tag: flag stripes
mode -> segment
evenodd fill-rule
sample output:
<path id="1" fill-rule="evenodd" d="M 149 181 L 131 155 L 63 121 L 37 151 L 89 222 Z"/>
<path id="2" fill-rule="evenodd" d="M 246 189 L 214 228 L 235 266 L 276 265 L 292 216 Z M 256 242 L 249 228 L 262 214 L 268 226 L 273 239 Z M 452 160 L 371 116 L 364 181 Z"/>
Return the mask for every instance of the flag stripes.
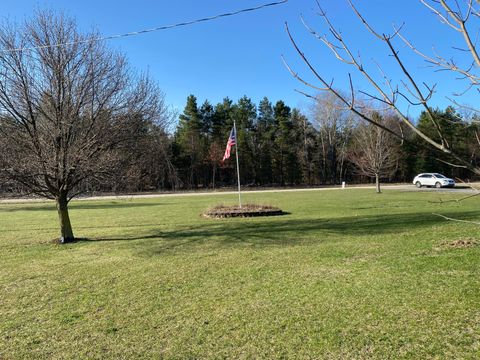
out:
<path id="1" fill-rule="evenodd" d="M 231 131 L 227 143 L 225 153 L 223 157 L 222 161 L 224 161 L 230 157 L 231 153 L 231 147 L 235 145 L 236 145 L 236 135 L 235 126 Z"/>

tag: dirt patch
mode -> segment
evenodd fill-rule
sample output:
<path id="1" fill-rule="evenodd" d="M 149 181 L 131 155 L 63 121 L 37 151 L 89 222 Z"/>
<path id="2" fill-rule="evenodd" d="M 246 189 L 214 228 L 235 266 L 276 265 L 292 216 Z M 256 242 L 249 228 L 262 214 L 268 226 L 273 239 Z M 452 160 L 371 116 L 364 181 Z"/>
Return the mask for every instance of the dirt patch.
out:
<path id="1" fill-rule="evenodd" d="M 446 241 L 441 244 L 443 247 L 452 248 L 468 248 L 478 246 L 480 245 L 480 243 L 478 240 L 471 238 L 465 238 L 463 239 L 458 239 L 454 241 Z"/>
<path id="2" fill-rule="evenodd" d="M 209 218 L 219 218 L 242 217 L 272 216 L 284 215 L 286 213 L 280 209 L 269 205 L 250 204 L 246 204 L 241 207 L 235 206 L 219 205 L 212 208 L 203 213 L 202 216 Z"/>

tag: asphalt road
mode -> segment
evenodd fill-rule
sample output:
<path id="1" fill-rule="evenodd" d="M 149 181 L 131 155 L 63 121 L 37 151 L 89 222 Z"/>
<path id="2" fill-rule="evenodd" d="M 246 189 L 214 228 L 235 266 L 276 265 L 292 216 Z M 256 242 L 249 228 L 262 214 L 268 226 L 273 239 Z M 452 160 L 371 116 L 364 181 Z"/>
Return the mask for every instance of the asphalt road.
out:
<path id="1" fill-rule="evenodd" d="M 462 193 L 473 194 L 480 191 L 480 184 L 470 184 L 473 186 L 471 187 L 467 185 L 460 184 L 452 188 L 442 188 L 438 189 L 434 187 L 426 187 L 416 188 L 415 185 L 404 184 L 400 185 L 388 185 L 382 186 L 382 189 L 390 189 L 403 191 L 420 192 L 426 192 L 449 193 Z"/>
<path id="2" fill-rule="evenodd" d="M 232 195 L 238 193 L 235 191 L 200 191 L 198 192 L 182 192 L 160 193 L 138 194 L 116 195 L 110 195 L 83 197 L 76 198 L 75 200 L 105 200 L 145 198 L 188 196 L 201 196 L 224 195 Z M 474 194 L 480 192 L 480 184 L 471 184 L 479 190 L 475 190 L 465 185 L 460 185 L 454 188 L 441 188 L 441 189 L 422 187 L 417 189 L 413 184 L 398 184 L 396 185 L 381 185 L 382 191 L 395 190 L 399 191 L 424 192 L 449 193 L 459 193 Z M 348 183 L 344 190 L 339 186 L 316 188 L 286 189 L 282 189 L 242 190 L 242 193 L 264 193 L 287 192 L 312 191 L 325 191 L 329 190 L 346 191 L 353 191 L 359 189 L 374 189 L 376 186 L 368 185 L 361 185 L 349 186 Z M 38 198 L 12 198 L 10 199 L 0 199 L 0 203 L 39 202 L 50 200 Z"/>

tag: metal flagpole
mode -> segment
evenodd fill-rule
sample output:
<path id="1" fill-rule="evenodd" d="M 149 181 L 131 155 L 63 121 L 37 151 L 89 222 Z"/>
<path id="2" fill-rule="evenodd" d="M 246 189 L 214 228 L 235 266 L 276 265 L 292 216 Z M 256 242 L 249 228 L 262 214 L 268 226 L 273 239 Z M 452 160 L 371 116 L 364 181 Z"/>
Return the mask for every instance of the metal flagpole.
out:
<path id="1" fill-rule="evenodd" d="M 239 164 L 238 155 L 238 139 L 236 127 L 235 118 L 233 122 L 234 127 L 235 137 L 236 156 L 237 176 L 238 187 L 239 205 L 240 210 L 242 207 L 241 195 L 240 182 Z"/>

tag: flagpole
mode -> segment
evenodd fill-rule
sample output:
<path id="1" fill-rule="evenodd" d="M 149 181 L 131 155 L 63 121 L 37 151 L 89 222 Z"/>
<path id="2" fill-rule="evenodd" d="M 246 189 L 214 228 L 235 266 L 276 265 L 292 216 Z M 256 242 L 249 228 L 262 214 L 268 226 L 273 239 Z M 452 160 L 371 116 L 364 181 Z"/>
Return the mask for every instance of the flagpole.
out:
<path id="1" fill-rule="evenodd" d="M 241 195 L 240 178 L 239 168 L 238 149 L 238 133 L 237 133 L 235 120 L 234 118 L 233 122 L 236 140 L 235 138 L 235 145 L 236 149 L 235 150 L 236 156 L 237 176 L 238 189 L 239 205 L 240 210 L 242 207 Z"/>

